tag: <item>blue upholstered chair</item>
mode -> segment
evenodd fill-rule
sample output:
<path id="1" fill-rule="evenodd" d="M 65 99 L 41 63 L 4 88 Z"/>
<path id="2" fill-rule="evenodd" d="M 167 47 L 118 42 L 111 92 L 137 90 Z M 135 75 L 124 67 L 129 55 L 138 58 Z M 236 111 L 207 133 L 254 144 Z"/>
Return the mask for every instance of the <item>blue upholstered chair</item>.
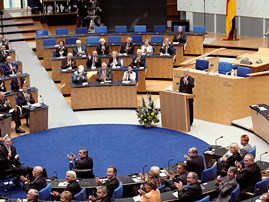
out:
<path id="1" fill-rule="evenodd" d="M 210 196 L 209 195 L 205 197 L 195 202 L 209 202 Z"/>
<path id="2" fill-rule="evenodd" d="M 264 180 L 266 183 L 266 189 L 269 190 L 269 177 L 265 178 Z"/>
<path id="3" fill-rule="evenodd" d="M 114 190 L 113 193 L 112 197 L 113 199 L 122 198 L 123 192 L 123 186 L 121 181 L 119 184 L 119 187 Z"/>
<path id="4" fill-rule="evenodd" d="M 76 41 L 79 39 L 77 37 L 73 37 L 71 38 L 66 38 L 66 44 L 76 44 Z"/>
<path id="5" fill-rule="evenodd" d="M 76 27 L 76 34 L 84 34 L 88 33 L 88 28 L 86 27 Z"/>
<path id="6" fill-rule="evenodd" d="M 164 39 L 164 37 L 162 36 L 151 36 L 151 42 L 154 43 L 162 43 Z"/>
<path id="7" fill-rule="evenodd" d="M 205 60 L 196 60 L 196 64 L 195 68 L 198 70 L 204 71 L 202 70 L 207 70 L 209 65 L 209 61 Z"/>
<path id="8" fill-rule="evenodd" d="M 113 73 L 111 73 L 111 81 L 113 81 Z"/>
<path id="9" fill-rule="evenodd" d="M 63 35 L 68 34 L 68 28 L 60 28 L 56 29 L 56 35 Z"/>
<path id="10" fill-rule="evenodd" d="M 71 80 L 73 84 L 74 82 L 74 75 L 71 75 Z"/>
<path id="11" fill-rule="evenodd" d="M 36 32 L 36 36 L 44 36 L 48 35 L 48 30 L 37 30 Z"/>
<path id="12" fill-rule="evenodd" d="M 138 81 L 138 69 L 133 69 L 133 72 L 137 73 L 136 74 L 136 81 Z M 129 68 L 126 68 L 125 67 L 124 72 L 129 70 L 127 69 Z"/>
<path id="13" fill-rule="evenodd" d="M 215 179 L 217 175 L 217 165 L 215 165 L 207 169 L 203 170 L 201 178 L 201 180 L 203 183 L 206 182 L 211 181 Z"/>
<path id="14" fill-rule="evenodd" d="M 173 48 L 173 54 L 176 55 L 176 48 Z"/>
<path id="15" fill-rule="evenodd" d="M 56 57 L 56 50 L 53 50 L 53 57 Z"/>
<path id="16" fill-rule="evenodd" d="M 121 41 L 121 36 L 108 36 L 108 42 L 111 43 L 120 43 Z"/>
<path id="17" fill-rule="evenodd" d="M 74 196 L 74 200 L 77 201 L 86 201 L 86 188 L 84 187 L 81 191 Z"/>
<path id="18" fill-rule="evenodd" d="M 174 25 L 173 30 L 173 32 L 178 32 L 178 27 L 181 26 L 182 26 L 183 30 L 183 32 L 186 32 L 186 26 L 180 25 Z"/>
<path id="19" fill-rule="evenodd" d="M 249 77 L 247 74 L 251 73 L 251 68 L 240 66 L 238 66 L 237 69 L 237 76 L 242 77 Z"/>
<path id="20" fill-rule="evenodd" d="M 252 154 L 255 160 L 256 154 L 256 145 L 254 145 L 252 149 L 248 152 L 248 154 Z"/>
<path id="21" fill-rule="evenodd" d="M 147 30 L 146 25 L 140 25 L 138 26 L 134 26 L 134 32 L 138 32 L 139 33 L 143 32 L 147 32 Z"/>
<path id="22" fill-rule="evenodd" d="M 205 26 L 193 26 L 193 32 L 196 33 L 205 33 Z"/>
<path id="23" fill-rule="evenodd" d="M 159 193 L 163 193 L 165 188 L 165 185 L 162 185 L 156 188 L 161 192 Z"/>
<path id="24" fill-rule="evenodd" d="M 123 68 L 123 60 L 121 58 L 121 68 Z"/>
<path id="25" fill-rule="evenodd" d="M 99 43 L 99 37 L 87 37 L 86 40 L 88 44 L 95 43 Z"/>
<path id="26" fill-rule="evenodd" d="M 56 45 L 56 39 L 44 39 L 43 42 L 44 47 L 45 46 L 49 46 Z"/>
<path id="27" fill-rule="evenodd" d="M 268 191 L 268 189 L 266 189 L 267 187 L 266 181 L 264 180 L 257 182 L 254 189 L 254 194 L 253 192 L 254 196 L 260 195 Z"/>
<path id="28" fill-rule="evenodd" d="M 238 202 L 240 195 L 240 186 L 237 182 L 237 187 L 232 191 L 230 199 L 230 202 Z"/>
<path id="29" fill-rule="evenodd" d="M 166 26 L 164 25 L 154 25 L 154 32 L 162 33 L 166 32 Z"/>
<path id="30" fill-rule="evenodd" d="M 140 35 L 132 35 L 134 36 L 129 36 L 133 39 L 132 42 L 135 43 L 142 43 L 142 36 Z"/>
<path id="31" fill-rule="evenodd" d="M 126 33 L 127 31 L 127 26 L 115 26 L 115 32 L 118 33 Z"/>
<path id="32" fill-rule="evenodd" d="M 102 26 L 100 27 L 95 27 L 95 33 L 107 33 L 107 26 Z"/>
<path id="33" fill-rule="evenodd" d="M 229 74 L 230 76 L 232 69 L 232 64 L 228 62 L 219 62 L 218 69 L 219 74 L 227 74 L 225 75 Z"/>
<path id="34" fill-rule="evenodd" d="M 49 183 L 45 188 L 39 191 L 39 200 L 43 201 L 47 201 L 50 200 L 50 193 L 52 192 L 51 183 Z"/>

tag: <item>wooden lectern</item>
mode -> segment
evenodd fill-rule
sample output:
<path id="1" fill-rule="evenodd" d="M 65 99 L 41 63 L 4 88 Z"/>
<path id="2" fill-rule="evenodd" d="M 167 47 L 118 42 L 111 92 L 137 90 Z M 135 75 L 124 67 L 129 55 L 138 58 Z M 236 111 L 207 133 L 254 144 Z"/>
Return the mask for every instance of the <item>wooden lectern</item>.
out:
<path id="1" fill-rule="evenodd" d="M 161 111 L 162 127 L 166 128 L 183 132 L 189 132 L 190 130 L 190 123 L 189 108 L 189 104 L 188 99 L 194 98 L 194 95 L 192 94 L 179 93 L 161 90 L 159 96 L 160 94 L 160 105 Z"/>

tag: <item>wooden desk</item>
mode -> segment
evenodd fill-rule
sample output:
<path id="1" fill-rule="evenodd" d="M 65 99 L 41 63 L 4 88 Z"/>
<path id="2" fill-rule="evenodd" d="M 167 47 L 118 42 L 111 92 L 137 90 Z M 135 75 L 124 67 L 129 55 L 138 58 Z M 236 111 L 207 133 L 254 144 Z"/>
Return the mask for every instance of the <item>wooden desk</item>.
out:
<path id="1" fill-rule="evenodd" d="M 6 115 L 5 115 L 2 117 L 0 117 L 0 126 L 1 132 L 0 137 L 4 137 L 7 134 L 9 134 L 10 136 L 11 132 L 11 127 L 12 115 L 8 114 Z"/>
<path id="2" fill-rule="evenodd" d="M 88 82 L 88 86 L 83 86 L 79 84 L 74 84 L 70 83 L 69 85 L 71 90 L 71 108 L 74 110 L 83 109 L 106 108 L 135 108 L 137 105 L 137 89 L 136 82 L 132 84 L 126 85 L 119 81 L 114 81 L 108 84 L 101 84 L 98 82 Z"/>
<path id="3" fill-rule="evenodd" d="M 1 79 L 2 80 L 4 81 L 6 89 L 6 91 L 10 91 L 11 89 L 11 87 L 10 82 L 15 78 L 16 78 L 15 74 L 14 76 L 2 76 Z M 21 77 L 23 77 L 27 82 L 27 84 L 30 88 L 30 75 L 27 73 L 22 73 Z"/>
<path id="4" fill-rule="evenodd" d="M 12 61 L 12 63 L 16 64 L 18 66 L 18 70 L 21 70 L 23 72 L 22 62 L 20 61 Z M 1 66 L 5 64 L 4 63 L 0 63 L 0 67 L 3 67 Z M 1 74 L 2 75 L 3 75 L 2 71 Z"/>

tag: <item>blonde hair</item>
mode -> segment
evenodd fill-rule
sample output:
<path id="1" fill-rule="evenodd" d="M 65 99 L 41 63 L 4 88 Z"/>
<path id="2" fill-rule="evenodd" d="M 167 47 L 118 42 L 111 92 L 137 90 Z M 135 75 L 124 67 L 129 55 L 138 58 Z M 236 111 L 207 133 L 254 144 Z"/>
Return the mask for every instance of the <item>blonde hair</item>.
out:
<path id="1" fill-rule="evenodd" d="M 239 145 L 236 143 L 232 143 L 228 146 L 231 148 L 234 148 L 237 152 L 240 148 Z"/>
<path id="2" fill-rule="evenodd" d="M 118 56 L 118 52 L 116 51 L 112 51 L 112 55 L 114 52 L 116 55 L 117 58 Z"/>
<path id="3" fill-rule="evenodd" d="M 160 174 L 160 168 L 157 166 L 152 166 L 151 169 L 152 171 L 155 175 L 157 178 Z"/>
<path id="4" fill-rule="evenodd" d="M 102 37 L 99 41 L 99 43 L 103 41 L 104 42 L 105 42 L 107 41 L 103 38 Z"/>

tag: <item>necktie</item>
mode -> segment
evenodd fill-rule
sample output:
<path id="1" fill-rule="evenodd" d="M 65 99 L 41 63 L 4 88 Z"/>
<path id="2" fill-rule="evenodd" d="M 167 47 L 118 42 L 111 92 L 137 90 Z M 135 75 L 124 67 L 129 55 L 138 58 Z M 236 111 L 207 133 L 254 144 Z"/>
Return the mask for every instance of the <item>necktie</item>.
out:
<path id="1" fill-rule="evenodd" d="M 19 78 L 18 79 L 18 85 L 21 87 L 19 88 L 23 88 L 21 86 L 21 82 Z"/>
<path id="2" fill-rule="evenodd" d="M 139 62 L 138 60 L 136 66 L 139 67 Z"/>
<path id="3" fill-rule="evenodd" d="M 7 148 L 8 153 L 11 152 L 10 146 L 9 148 Z M 8 161 L 10 159 L 9 155 L 8 157 Z"/>
<path id="4" fill-rule="evenodd" d="M 10 69 L 12 72 L 12 64 L 10 62 L 9 67 L 10 65 Z"/>

